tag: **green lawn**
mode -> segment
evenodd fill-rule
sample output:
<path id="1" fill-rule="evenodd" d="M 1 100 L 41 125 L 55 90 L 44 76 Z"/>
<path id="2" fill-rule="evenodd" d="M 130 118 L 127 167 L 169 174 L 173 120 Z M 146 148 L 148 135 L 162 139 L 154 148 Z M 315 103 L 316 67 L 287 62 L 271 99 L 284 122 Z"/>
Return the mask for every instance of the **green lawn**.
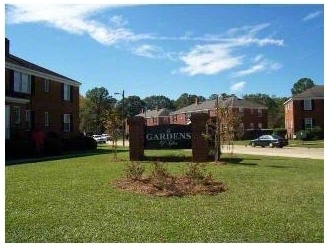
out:
<path id="1" fill-rule="evenodd" d="M 222 156 L 227 165 L 216 166 L 210 163 L 207 168 L 215 177 L 228 185 L 228 191 L 212 196 L 201 195 L 186 197 L 157 197 L 131 193 L 115 189 L 111 184 L 113 180 L 123 177 L 128 157 L 128 151 L 120 151 L 118 155 L 119 161 L 113 161 L 112 154 L 104 146 L 98 155 L 90 155 L 9 166 L 5 166 L 5 241 L 18 243 L 29 242 L 189 242 L 309 242 L 324 242 L 324 173 L 323 160 L 300 159 L 244 155 Z M 174 155 L 180 158 L 179 162 L 170 161 L 164 164 L 173 173 L 185 171 L 186 165 L 182 158 L 191 152 L 182 151 L 148 151 L 146 155 Z M 149 168 L 150 162 L 144 163 Z"/>

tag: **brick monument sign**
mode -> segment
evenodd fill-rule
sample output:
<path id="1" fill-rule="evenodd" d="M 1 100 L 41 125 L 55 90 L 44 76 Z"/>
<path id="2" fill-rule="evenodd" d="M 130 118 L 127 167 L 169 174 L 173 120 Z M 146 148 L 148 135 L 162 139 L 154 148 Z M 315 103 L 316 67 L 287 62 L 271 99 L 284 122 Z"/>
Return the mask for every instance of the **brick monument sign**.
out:
<path id="1" fill-rule="evenodd" d="M 209 118 L 209 114 L 203 113 L 192 114 L 191 119 L 191 125 L 179 125 L 175 124 L 154 126 L 146 126 L 146 122 L 144 118 L 140 116 L 134 116 L 128 120 L 129 128 L 129 144 L 130 160 L 135 161 L 144 160 L 144 149 L 192 149 L 193 162 L 201 162 L 210 160 L 213 158 L 209 155 L 210 149 L 209 142 L 205 139 L 203 135 L 206 131 L 206 123 Z"/>

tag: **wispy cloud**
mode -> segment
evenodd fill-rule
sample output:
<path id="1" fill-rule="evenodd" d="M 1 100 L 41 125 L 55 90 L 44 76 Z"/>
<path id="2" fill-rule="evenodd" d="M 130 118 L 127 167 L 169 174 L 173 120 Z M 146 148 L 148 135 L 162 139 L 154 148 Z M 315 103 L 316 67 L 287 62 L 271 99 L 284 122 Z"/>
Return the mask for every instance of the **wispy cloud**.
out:
<path id="1" fill-rule="evenodd" d="M 242 57 L 238 56 L 233 56 L 229 48 L 219 44 L 215 45 L 198 45 L 195 47 L 188 53 L 182 56 L 181 55 L 181 60 L 187 65 L 179 69 L 181 73 L 190 75 L 203 74 L 207 75 L 214 74 L 233 68 L 241 63 Z"/>
<path id="2" fill-rule="evenodd" d="M 139 46 L 133 49 L 132 51 L 135 55 L 142 56 L 150 58 L 157 58 L 157 59 L 165 57 L 165 54 L 162 48 L 157 46 L 153 45 L 144 44 L 144 45 Z"/>
<path id="3" fill-rule="evenodd" d="M 240 82 L 238 82 L 233 84 L 230 88 L 230 91 L 233 93 L 235 93 L 243 91 L 244 88 L 246 84 L 246 82 L 244 81 Z"/>
<path id="4" fill-rule="evenodd" d="M 283 66 L 279 63 L 270 61 L 271 60 L 265 59 L 263 55 L 258 55 L 253 59 L 254 63 L 253 65 L 248 68 L 247 69 L 235 72 L 230 76 L 235 77 L 240 77 L 252 74 L 257 73 L 264 71 L 268 73 L 279 69 Z"/>
<path id="5" fill-rule="evenodd" d="M 91 17 L 100 11 L 112 7 L 109 5 L 95 5 L 91 4 L 87 5 L 74 5 L 70 4 L 64 5 L 51 5 L 48 4 L 44 5 L 9 5 L 6 9 L 6 21 L 10 24 L 16 24 L 34 22 L 43 22 L 53 27 L 69 32 L 69 33 L 81 35 L 86 34 L 100 43 L 106 45 L 111 45 L 121 41 L 134 41 L 149 38 L 150 34 L 136 34 L 127 28 L 121 27 L 126 23 L 121 17 L 115 16 L 111 19 L 113 26 L 109 27 L 99 22 L 92 19 Z"/>
<path id="6" fill-rule="evenodd" d="M 317 12 L 313 12 L 305 16 L 302 20 L 304 21 L 308 21 L 315 18 L 319 17 L 322 13 L 322 11 L 315 11 Z"/>
<path id="7" fill-rule="evenodd" d="M 93 4 L 81 5 L 74 5 L 70 4 L 54 5 L 47 4 L 43 5 L 29 4 L 27 5 L 6 5 L 6 22 L 9 24 L 16 24 L 33 22 L 36 23 L 44 23 L 52 27 L 77 35 L 88 35 L 93 39 L 102 44 L 109 46 L 121 43 L 134 43 L 126 46 L 133 54 L 153 59 L 165 59 L 178 60 L 182 62 L 182 66 L 175 71 L 177 73 L 186 74 L 192 76 L 200 74 L 207 75 L 215 74 L 232 69 L 242 64 L 246 55 L 244 48 L 250 46 L 256 46 L 260 47 L 269 46 L 284 46 L 284 40 L 274 38 L 270 35 L 258 36 L 271 26 L 268 22 L 256 25 L 249 25 L 238 28 L 233 28 L 221 34 L 206 34 L 198 36 L 194 36 L 191 30 L 179 36 L 166 36 L 156 35 L 149 33 L 137 33 L 127 27 L 129 23 L 123 16 L 117 15 L 110 16 L 108 23 L 104 24 L 98 19 L 99 13 L 104 11 L 109 8 L 120 7 L 116 5 L 97 5 Z M 183 51 L 167 51 L 157 45 L 143 44 L 139 44 L 140 41 L 177 41 L 181 42 L 188 41 L 193 41 L 198 43 L 198 45 L 191 47 L 189 52 Z M 277 69 L 280 65 L 261 61 L 256 64 L 254 64 L 248 69 L 235 73 L 235 77 L 241 76 L 261 71 L 265 69 Z"/>

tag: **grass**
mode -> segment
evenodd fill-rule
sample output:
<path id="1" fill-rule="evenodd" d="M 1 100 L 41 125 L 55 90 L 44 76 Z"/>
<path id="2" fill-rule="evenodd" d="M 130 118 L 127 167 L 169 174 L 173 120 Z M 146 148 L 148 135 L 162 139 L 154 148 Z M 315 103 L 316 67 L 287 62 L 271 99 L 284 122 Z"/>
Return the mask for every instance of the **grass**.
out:
<path id="1" fill-rule="evenodd" d="M 324 183 L 323 160 L 300 159 L 244 155 L 222 156 L 227 165 L 219 166 L 209 163 L 208 168 L 215 178 L 227 184 L 229 190 L 214 196 L 199 195 L 180 198 L 176 197 L 156 197 L 131 193 L 115 189 L 111 183 L 116 179 L 123 177 L 129 153 L 125 151 L 118 151 L 119 161 L 114 161 L 110 152 L 105 151 L 107 147 L 102 147 L 99 155 L 91 155 L 6 166 L 5 171 L 5 239 L 6 243 L 41 242 L 153 242 L 260 242 L 264 243 L 275 242 L 324 242 Z M 174 162 L 171 157 L 165 165 L 172 173 L 185 171 L 186 163 L 183 157 L 187 159 L 190 152 L 180 151 L 146 151 L 147 156 L 178 156 L 178 162 Z M 151 161 L 145 161 L 144 165 L 149 169 Z"/>

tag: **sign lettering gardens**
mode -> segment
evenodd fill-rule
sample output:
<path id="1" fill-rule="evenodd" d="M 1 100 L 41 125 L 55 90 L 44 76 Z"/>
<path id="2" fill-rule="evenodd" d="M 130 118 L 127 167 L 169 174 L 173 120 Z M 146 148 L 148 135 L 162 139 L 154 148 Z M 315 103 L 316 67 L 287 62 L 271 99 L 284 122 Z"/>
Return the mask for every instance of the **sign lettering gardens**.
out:
<path id="1" fill-rule="evenodd" d="M 172 124 L 170 125 L 147 126 L 145 130 L 145 149 L 191 149 L 191 125 L 180 125 Z"/>

